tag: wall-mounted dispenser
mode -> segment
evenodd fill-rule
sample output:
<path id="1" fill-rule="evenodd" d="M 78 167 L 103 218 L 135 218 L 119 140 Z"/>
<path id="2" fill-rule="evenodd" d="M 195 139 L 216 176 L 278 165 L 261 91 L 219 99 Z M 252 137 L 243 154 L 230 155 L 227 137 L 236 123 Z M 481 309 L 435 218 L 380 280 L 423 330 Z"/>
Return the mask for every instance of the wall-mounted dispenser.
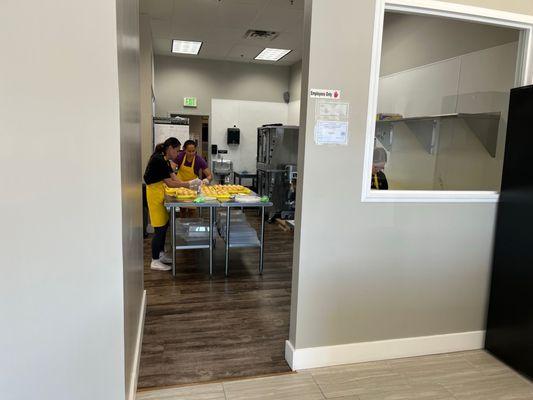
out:
<path id="1" fill-rule="evenodd" d="M 234 125 L 234 127 L 232 128 L 228 128 L 227 131 L 227 144 L 239 144 L 240 142 L 240 129 L 238 128 Z"/>

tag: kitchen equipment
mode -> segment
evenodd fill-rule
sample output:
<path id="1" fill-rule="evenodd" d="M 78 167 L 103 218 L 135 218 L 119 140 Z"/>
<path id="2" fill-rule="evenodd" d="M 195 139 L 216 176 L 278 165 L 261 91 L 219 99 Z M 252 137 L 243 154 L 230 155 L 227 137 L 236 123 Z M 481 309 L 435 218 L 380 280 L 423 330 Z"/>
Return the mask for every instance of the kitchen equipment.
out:
<path id="1" fill-rule="evenodd" d="M 259 196 L 268 196 L 274 205 L 268 215 L 269 220 L 272 220 L 284 211 L 294 211 L 288 203 L 291 187 L 295 185 L 297 176 L 298 140 L 299 130 L 299 126 L 275 125 L 267 125 L 258 128 L 257 157 L 257 168 L 258 192 Z"/>
<path id="2" fill-rule="evenodd" d="M 218 154 L 216 159 L 212 161 L 212 170 L 214 175 L 215 181 L 221 184 L 227 183 L 229 182 L 229 178 L 233 171 L 233 165 L 232 161 L 228 159 L 224 159 L 224 154 L 227 154 L 227 150 L 218 150 Z"/>

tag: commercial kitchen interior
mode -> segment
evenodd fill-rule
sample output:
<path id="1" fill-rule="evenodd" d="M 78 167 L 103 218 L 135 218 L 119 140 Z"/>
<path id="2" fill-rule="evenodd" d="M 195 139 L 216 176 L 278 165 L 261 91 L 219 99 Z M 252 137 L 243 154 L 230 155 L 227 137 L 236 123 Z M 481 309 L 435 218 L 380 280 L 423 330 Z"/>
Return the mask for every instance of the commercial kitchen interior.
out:
<path id="1" fill-rule="evenodd" d="M 2 236 L 2 312 L 8 329 L 1 332 L 0 398 L 87 399 L 533 399 L 531 338 L 531 276 L 528 227 L 532 215 L 526 120 L 531 109 L 533 5 L 525 1 L 273 0 L 161 0 L 70 2 L 62 0 L 53 4 L 8 1 L 0 7 L 4 27 L 1 110 L 3 182 L 2 215 L 6 228 Z M 195 140 L 219 183 L 241 183 L 274 203 L 262 218 L 260 208 L 234 207 L 235 228 L 244 220 L 259 245 L 264 225 L 264 246 L 225 246 L 222 207 L 215 212 L 213 274 L 209 273 L 209 249 L 176 250 L 176 272 L 150 270 L 151 227 L 143 201 L 142 176 L 155 145 L 170 136 Z M 181 53 L 180 40 L 199 44 L 192 54 Z M 264 49 L 280 50 L 272 59 L 261 59 Z M 198 222 L 210 220 L 203 211 Z"/>

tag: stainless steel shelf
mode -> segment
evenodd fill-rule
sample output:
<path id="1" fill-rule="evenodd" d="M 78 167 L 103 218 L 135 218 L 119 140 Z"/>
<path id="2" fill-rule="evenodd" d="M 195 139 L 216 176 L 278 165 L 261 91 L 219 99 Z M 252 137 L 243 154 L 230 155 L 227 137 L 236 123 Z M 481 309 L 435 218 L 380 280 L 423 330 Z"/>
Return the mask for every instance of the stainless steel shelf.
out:
<path id="1" fill-rule="evenodd" d="M 474 118 L 479 119 L 497 119 L 499 120 L 501 116 L 501 112 L 490 112 L 486 113 L 458 113 L 444 114 L 424 116 L 410 117 L 397 119 L 383 120 L 375 121 L 378 123 L 395 123 L 417 121 L 431 120 L 431 121 L 440 119 L 457 118 L 470 119 Z"/>
<path id="2" fill-rule="evenodd" d="M 376 121 L 376 137 L 389 152 L 392 148 L 394 132 L 394 126 L 400 123 L 406 124 L 416 137 L 425 150 L 430 154 L 435 154 L 437 149 L 440 132 L 441 121 L 447 119 L 463 119 L 469 128 L 483 145 L 487 151 L 492 157 L 496 157 L 496 149 L 498 134 L 499 124 L 501 116 L 501 112 L 489 112 L 485 113 L 458 113 L 435 115 L 411 117 Z"/>
<path id="3" fill-rule="evenodd" d="M 176 246 L 176 250 L 180 250 L 195 249 L 208 249 L 210 248 L 209 244 L 204 244 L 206 245 L 178 245 Z"/>

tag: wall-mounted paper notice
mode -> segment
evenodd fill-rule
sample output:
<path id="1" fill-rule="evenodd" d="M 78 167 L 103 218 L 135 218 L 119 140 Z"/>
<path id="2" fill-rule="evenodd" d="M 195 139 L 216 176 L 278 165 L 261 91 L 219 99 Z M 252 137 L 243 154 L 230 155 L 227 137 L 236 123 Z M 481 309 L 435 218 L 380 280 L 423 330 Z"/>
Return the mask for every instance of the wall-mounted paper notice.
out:
<path id="1" fill-rule="evenodd" d="M 319 119 L 326 119 L 345 120 L 348 118 L 349 110 L 349 103 L 343 102 L 338 102 L 325 101 L 317 103 L 317 114 Z"/>
<path id="2" fill-rule="evenodd" d="M 340 145 L 348 145 L 348 121 L 335 121 L 317 120 L 315 126 L 315 143 L 319 145 L 329 144 Z"/>

